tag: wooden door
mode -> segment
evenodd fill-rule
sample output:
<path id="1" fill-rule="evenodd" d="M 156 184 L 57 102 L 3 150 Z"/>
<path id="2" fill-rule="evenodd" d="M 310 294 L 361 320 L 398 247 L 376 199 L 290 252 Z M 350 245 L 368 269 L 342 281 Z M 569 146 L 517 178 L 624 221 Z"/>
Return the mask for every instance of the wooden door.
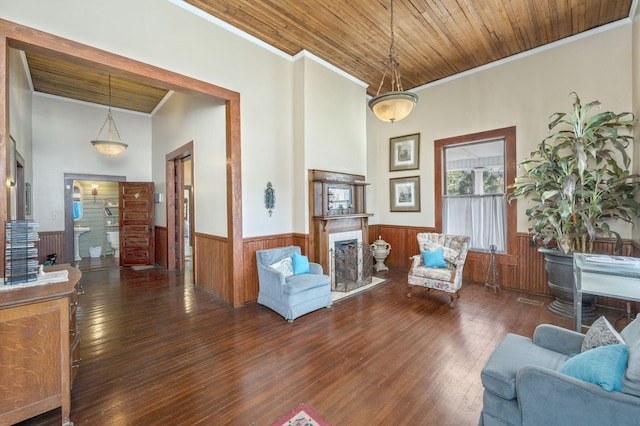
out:
<path id="1" fill-rule="evenodd" d="M 119 189 L 120 257 L 120 266 L 151 265 L 155 264 L 154 207 L 154 182 L 119 182 Z"/>

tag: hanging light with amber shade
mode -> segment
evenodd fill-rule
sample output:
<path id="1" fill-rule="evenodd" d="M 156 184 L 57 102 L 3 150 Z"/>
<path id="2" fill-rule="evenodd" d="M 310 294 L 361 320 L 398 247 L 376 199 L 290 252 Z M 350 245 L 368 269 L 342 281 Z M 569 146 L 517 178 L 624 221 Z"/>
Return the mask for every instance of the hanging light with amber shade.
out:
<path id="1" fill-rule="evenodd" d="M 403 90 L 397 57 L 394 47 L 395 39 L 393 24 L 393 0 L 391 0 L 391 5 L 390 9 L 391 17 L 391 41 L 389 53 L 389 59 L 377 92 L 376 96 L 370 99 L 368 103 L 369 107 L 378 119 L 388 122 L 393 122 L 401 120 L 405 118 L 410 114 L 418 100 L 418 96 L 414 93 Z M 380 94 L 385 78 L 387 74 L 390 74 L 391 82 L 391 91 Z"/>

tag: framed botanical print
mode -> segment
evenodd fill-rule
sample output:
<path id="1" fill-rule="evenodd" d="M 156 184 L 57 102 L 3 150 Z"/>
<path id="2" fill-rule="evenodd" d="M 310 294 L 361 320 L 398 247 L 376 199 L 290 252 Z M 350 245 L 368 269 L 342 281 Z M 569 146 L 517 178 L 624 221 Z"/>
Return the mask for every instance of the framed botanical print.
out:
<path id="1" fill-rule="evenodd" d="M 397 178 L 390 179 L 390 208 L 391 212 L 420 212 L 420 176 L 411 176 L 413 177 Z"/>
<path id="2" fill-rule="evenodd" d="M 416 134 L 407 135 L 398 137 L 390 138 L 390 162 L 389 171 L 395 171 L 419 169 L 419 156 L 420 134 L 416 132 Z"/>

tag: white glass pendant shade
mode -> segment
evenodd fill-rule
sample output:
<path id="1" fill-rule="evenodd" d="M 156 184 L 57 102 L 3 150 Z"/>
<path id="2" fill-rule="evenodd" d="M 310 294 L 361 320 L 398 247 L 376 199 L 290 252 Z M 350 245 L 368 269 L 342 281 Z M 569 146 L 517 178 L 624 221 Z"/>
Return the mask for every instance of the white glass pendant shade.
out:
<path id="1" fill-rule="evenodd" d="M 128 145 L 122 142 L 120 136 L 119 132 L 112 115 L 111 110 L 111 77 L 109 74 L 109 107 L 107 116 L 101 127 L 96 139 L 91 141 L 94 148 L 100 153 L 111 157 L 119 155 L 127 149 Z M 107 124 L 108 139 L 101 139 L 100 137 Z M 115 130 L 118 140 L 113 140 L 113 134 Z"/>
<path id="2" fill-rule="evenodd" d="M 121 142 L 114 141 L 98 140 L 94 140 L 90 142 L 99 153 L 109 156 L 116 156 L 120 154 L 125 151 L 128 145 Z"/>
<path id="3" fill-rule="evenodd" d="M 374 97 L 368 101 L 369 107 L 378 119 L 387 122 L 393 122 L 401 120 L 405 118 L 410 114 L 418 100 L 418 96 L 415 93 L 394 91 L 395 92 L 387 92 Z"/>
<path id="4" fill-rule="evenodd" d="M 92 144 L 99 153 L 109 156 L 116 156 L 125 151 L 128 145 L 120 141 L 113 141 L 113 131 L 114 129 L 119 139 L 120 139 L 118 130 L 109 107 L 109 111 L 105 120 L 96 139 L 91 141 Z M 108 140 L 103 140 L 99 138 L 104 128 L 108 123 Z"/>

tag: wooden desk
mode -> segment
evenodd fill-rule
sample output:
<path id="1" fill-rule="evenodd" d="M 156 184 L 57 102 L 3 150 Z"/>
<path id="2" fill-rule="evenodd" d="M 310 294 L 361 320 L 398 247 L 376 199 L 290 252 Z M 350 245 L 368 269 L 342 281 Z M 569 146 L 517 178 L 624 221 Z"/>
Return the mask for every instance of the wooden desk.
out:
<path id="1" fill-rule="evenodd" d="M 581 332 L 582 328 L 582 294 L 585 293 L 627 300 L 640 301 L 640 259 L 631 257 L 575 253 L 574 258 L 574 274 L 575 278 L 574 299 L 574 310 L 576 321 L 576 331 Z"/>
<path id="2" fill-rule="evenodd" d="M 57 265 L 44 269 L 48 272 L 65 269 L 68 271 L 68 281 L 44 284 L 26 283 L 9 286 L 1 285 L 0 294 L 0 424 L 13 424 L 59 407 L 62 411 L 61 425 L 72 425 L 70 418 L 70 393 L 71 385 L 79 360 L 79 333 L 76 328 L 77 288 L 81 275 L 79 270 L 68 265 Z"/>

